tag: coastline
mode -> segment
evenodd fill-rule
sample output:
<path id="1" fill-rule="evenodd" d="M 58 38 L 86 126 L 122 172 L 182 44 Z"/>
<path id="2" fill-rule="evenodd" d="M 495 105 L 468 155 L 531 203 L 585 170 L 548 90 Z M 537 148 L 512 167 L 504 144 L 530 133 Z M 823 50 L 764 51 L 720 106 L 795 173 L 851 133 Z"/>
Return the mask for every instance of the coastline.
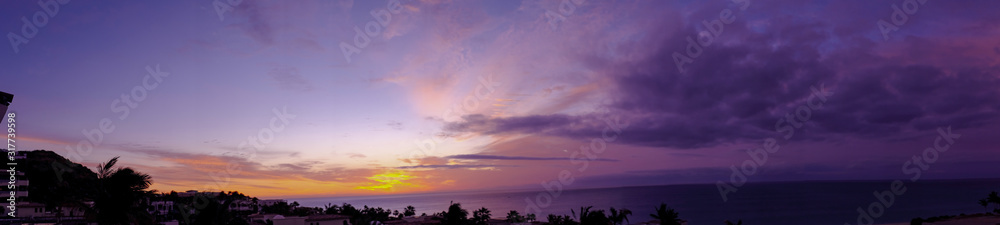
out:
<path id="1" fill-rule="evenodd" d="M 923 222 L 922 225 L 989 225 L 1000 224 L 1000 215 L 991 214 L 987 214 L 977 213 L 979 214 L 965 215 L 960 215 L 945 219 L 935 221 L 931 222 Z M 912 225 L 912 222 L 898 222 L 896 223 L 881 223 L 876 225 Z"/>

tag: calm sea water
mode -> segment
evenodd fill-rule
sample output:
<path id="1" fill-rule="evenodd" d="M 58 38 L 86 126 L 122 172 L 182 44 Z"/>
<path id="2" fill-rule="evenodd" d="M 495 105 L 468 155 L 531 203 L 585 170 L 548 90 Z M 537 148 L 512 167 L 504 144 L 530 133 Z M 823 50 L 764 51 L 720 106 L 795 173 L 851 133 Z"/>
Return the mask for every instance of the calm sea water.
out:
<path id="1" fill-rule="evenodd" d="M 857 207 L 867 208 L 872 202 L 877 201 L 872 192 L 889 190 L 890 181 L 858 181 L 818 182 L 749 183 L 729 195 L 729 202 L 723 202 L 714 184 L 679 185 L 570 190 L 566 190 L 547 207 L 541 209 L 538 219 L 544 220 L 547 214 L 570 215 L 570 208 L 578 211 L 581 206 L 592 206 L 596 209 L 627 208 L 634 212 L 628 219 L 633 223 L 653 220 L 649 215 L 662 202 L 677 210 L 681 218 L 689 221 L 690 225 L 711 224 L 723 224 L 724 220 L 742 219 L 745 224 L 855 224 L 858 216 Z M 1000 191 L 1000 179 L 978 179 L 974 180 L 949 180 L 906 182 L 906 193 L 895 197 L 895 202 L 874 223 L 906 222 L 915 217 L 927 217 L 945 215 L 969 214 L 983 212 L 982 207 L 976 203 L 991 191 Z M 534 198 L 539 191 L 502 193 L 498 192 L 427 194 L 381 196 L 290 199 L 306 206 L 321 206 L 329 203 L 340 204 L 346 202 L 358 207 L 365 205 L 400 210 L 412 204 L 418 212 L 430 214 L 446 210 L 450 201 L 458 202 L 470 212 L 481 207 L 489 208 L 495 218 L 503 217 L 511 210 L 518 210 L 523 216 L 526 207 L 525 198 Z"/>

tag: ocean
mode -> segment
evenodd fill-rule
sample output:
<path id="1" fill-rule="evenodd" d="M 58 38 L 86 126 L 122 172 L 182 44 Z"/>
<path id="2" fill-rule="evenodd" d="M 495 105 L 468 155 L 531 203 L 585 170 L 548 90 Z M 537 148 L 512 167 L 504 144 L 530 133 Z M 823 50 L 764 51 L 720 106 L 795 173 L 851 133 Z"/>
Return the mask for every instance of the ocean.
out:
<path id="1" fill-rule="evenodd" d="M 593 209 L 626 208 L 634 212 L 628 218 L 631 223 L 645 222 L 654 219 L 649 216 L 661 202 L 678 211 L 680 218 L 689 221 L 690 225 L 722 225 L 724 220 L 743 220 L 744 224 L 858 224 L 859 207 L 866 211 L 872 203 L 879 201 L 873 193 L 888 191 L 892 182 L 887 181 L 830 181 L 747 183 L 736 192 L 729 194 L 728 202 L 723 202 L 715 184 L 698 184 L 565 190 L 536 216 L 543 222 L 548 214 L 571 215 L 570 209 L 578 211 L 581 206 L 594 206 Z M 892 205 L 879 212 L 876 206 L 873 212 L 883 214 L 873 219 L 875 224 L 899 222 L 907 222 L 916 217 L 982 213 L 985 209 L 976 202 L 987 196 L 990 191 L 1000 191 L 1000 179 L 970 179 L 966 180 L 922 180 L 915 182 L 904 181 L 906 192 L 893 198 Z M 441 193 L 379 196 L 287 199 L 305 206 L 322 206 L 328 203 L 340 204 L 346 202 L 360 208 L 365 205 L 402 211 L 408 205 L 414 206 L 418 213 L 430 214 L 446 210 L 452 200 L 470 212 L 481 207 L 489 208 L 494 218 L 502 218 L 511 210 L 518 210 L 523 216 L 527 205 L 525 198 L 534 198 L 542 189 L 537 191 Z"/>

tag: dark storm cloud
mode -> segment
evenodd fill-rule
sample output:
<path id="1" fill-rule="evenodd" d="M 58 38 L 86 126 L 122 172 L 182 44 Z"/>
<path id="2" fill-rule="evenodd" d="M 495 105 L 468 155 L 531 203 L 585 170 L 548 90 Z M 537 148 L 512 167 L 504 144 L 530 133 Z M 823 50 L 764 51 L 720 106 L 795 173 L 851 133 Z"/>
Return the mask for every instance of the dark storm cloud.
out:
<path id="1" fill-rule="evenodd" d="M 996 121 L 1000 107 L 1000 81 L 997 68 L 989 57 L 995 57 L 987 46 L 985 53 L 955 52 L 952 42 L 930 37 L 901 36 L 897 42 L 883 43 L 874 24 L 883 15 L 873 12 L 871 24 L 843 23 L 858 19 L 824 15 L 817 18 L 783 15 L 782 8 L 773 1 L 766 1 L 754 6 L 757 14 L 775 13 L 764 21 L 754 21 L 742 15 L 708 46 L 680 73 L 675 64 L 674 52 L 684 54 L 689 43 L 686 38 L 698 33 L 703 18 L 695 18 L 682 30 L 667 30 L 652 28 L 648 37 L 629 44 L 637 55 L 647 55 L 643 59 L 624 62 L 608 60 L 602 61 L 590 55 L 572 56 L 590 62 L 591 68 L 612 79 L 609 112 L 578 115 L 553 114 L 498 118 L 488 118 L 482 115 L 466 115 L 464 121 L 446 124 L 443 130 L 456 133 L 470 132 L 491 135 L 512 133 L 549 135 L 585 139 L 599 137 L 606 126 L 601 120 L 619 118 L 630 124 L 620 138 L 623 143 L 655 147 L 695 148 L 781 136 L 775 130 L 775 123 L 804 104 L 814 88 L 824 86 L 834 92 L 820 109 L 813 110 L 806 127 L 809 132 L 797 132 L 796 137 L 818 141 L 848 137 L 885 138 L 907 131 L 928 131 L 945 125 L 958 129 L 976 127 Z M 926 8 L 921 16 L 940 16 L 945 14 Z M 934 31 L 937 27 L 920 27 L 916 22 L 908 28 Z M 851 3 L 835 3 L 829 7 L 838 10 Z M 950 63 L 959 58 L 970 63 Z M 963 21 L 968 25 L 979 21 Z"/>

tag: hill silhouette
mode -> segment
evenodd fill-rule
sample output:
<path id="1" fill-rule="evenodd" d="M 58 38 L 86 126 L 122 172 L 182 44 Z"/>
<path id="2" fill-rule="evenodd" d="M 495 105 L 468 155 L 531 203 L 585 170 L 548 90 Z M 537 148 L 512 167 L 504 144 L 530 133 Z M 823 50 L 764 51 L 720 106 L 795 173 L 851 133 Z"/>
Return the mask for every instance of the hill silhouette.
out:
<path id="1" fill-rule="evenodd" d="M 76 205 L 82 202 L 92 200 L 96 191 L 97 174 L 80 164 L 71 161 L 51 151 L 45 150 L 35 150 L 31 151 L 19 151 L 17 155 L 25 158 L 16 159 L 16 170 L 25 173 L 23 178 L 29 181 L 28 190 L 29 196 L 25 199 L 19 199 L 19 201 L 28 201 L 42 203 L 50 207 L 61 205 Z M 8 157 L 3 157 L 2 162 L 4 166 L 10 161 Z M 8 165 L 5 170 L 10 169 Z"/>

